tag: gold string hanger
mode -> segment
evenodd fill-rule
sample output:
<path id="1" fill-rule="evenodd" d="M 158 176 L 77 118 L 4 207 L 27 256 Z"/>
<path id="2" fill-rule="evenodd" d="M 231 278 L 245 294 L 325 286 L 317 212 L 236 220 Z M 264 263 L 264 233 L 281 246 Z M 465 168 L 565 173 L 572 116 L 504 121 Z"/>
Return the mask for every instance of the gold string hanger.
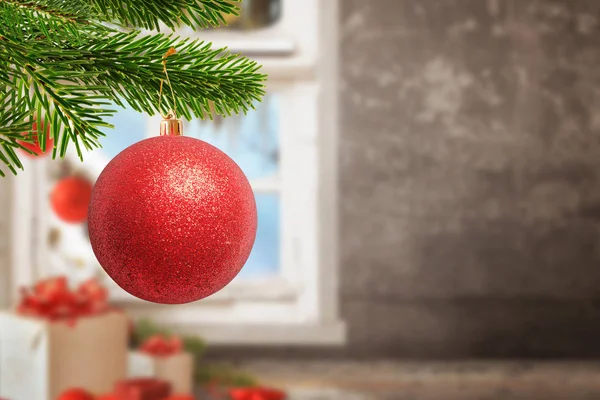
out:
<path id="1" fill-rule="evenodd" d="M 173 103 L 173 109 L 166 115 L 161 114 L 161 106 L 163 95 L 163 91 L 164 79 L 161 79 L 160 84 L 158 107 L 159 112 L 163 119 L 160 125 L 160 135 L 162 136 L 166 135 L 179 136 L 183 135 L 182 122 L 177 119 L 176 107 L 177 107 L 176 99 L 173 88 L 168 75 L 167 64 L 168 57 L 177 53 L 176 48 L 172 47 L 162 56 L 163 70 L 165 74 L 166 80 L 171 92 Z"/>

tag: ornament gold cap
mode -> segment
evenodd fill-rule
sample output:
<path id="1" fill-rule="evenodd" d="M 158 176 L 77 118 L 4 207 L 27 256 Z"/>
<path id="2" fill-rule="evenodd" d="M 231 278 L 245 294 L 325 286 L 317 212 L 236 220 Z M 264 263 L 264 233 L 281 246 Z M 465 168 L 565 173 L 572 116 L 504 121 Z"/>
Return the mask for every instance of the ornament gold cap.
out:
<path id="1" fill-rule="evenodd" d="M 183 125 L 181 120 L 177 119 L 174 113 L 170 111 L 170 113 L 163 117 L 163 119 L 160 123 L 160 135 L 163 136 L 169 135 L 170 136 L 183 136 Z"/>

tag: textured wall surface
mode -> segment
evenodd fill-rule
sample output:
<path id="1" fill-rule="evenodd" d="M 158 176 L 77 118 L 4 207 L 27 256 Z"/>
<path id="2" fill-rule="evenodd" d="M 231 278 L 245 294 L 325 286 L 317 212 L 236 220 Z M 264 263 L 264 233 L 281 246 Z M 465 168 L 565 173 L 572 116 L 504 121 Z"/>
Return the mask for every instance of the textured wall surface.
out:
<path id="1" fill-rule="evenodd" d="M 344 316 L 350 322 L 351 354 L 411 357 L 573 356 L 600 355 L 600 162 L 600 2 L 592 0 L 372 0 L 341 0 L 342 129 L 341 138 L 342 303 Z"/>

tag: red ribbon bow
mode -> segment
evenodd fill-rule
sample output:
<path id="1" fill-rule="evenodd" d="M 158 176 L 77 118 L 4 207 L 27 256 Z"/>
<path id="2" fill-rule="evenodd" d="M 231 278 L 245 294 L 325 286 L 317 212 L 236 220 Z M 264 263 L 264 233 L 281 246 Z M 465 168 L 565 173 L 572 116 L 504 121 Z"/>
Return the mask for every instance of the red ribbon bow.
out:
<path id="1" fill-rule="evenodd" d="M 229 394 L 232 400 L 283 400 L 287 397 L 285 392 L 276 389 L 263 387 L 249 387 L 245 388 L 237 388 L 229 390 Z"/>
<path id="2" fill-rule="evenodd" d="M 89 280 L 83 283 L 75 290 L 70 290 L 66 277 L 55 277 L 38 282 L 32 289 L 26 288 L 21 288 L 21 300 L 16 309 L 19 314 L 47 319 L 51 321 L 66 320 L 74 323 L 77 318 L 84 316 L 90 316 L 102 314 L 110 309 L 108 302 L 108 291 L 94 279 Z"/>
<path id="3" fill-rule="evenodd" d="M 139 350 L 143 352 L 153 356 L 170 356 L 181 352 L 183 348 L 183 344 L 181 339 L 179 337 L 175 336 L 168 338 L 162 335 L 154 335 L 146 340 L 141 346 Z"/>

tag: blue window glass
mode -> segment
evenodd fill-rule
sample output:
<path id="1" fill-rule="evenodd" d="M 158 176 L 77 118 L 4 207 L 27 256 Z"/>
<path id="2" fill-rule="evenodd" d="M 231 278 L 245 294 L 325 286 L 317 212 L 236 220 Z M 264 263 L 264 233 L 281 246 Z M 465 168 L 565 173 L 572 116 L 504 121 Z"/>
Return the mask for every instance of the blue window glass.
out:
<path id="1" fill-rule="evenodd" d="M 129 146 L 147 137 L 147 131 L 148 117 L 144 114 L 130 109 L 120 110 L 113 117 L 106 120 L 116 128 L 112 129 L 103 129 L 107 136 L 101 139 L 101 143 L 103 147 L 98 151 L 102 151 L 109 159 L 113 159 L 116 155 Z"/>
<path id="2" fill-rule="evenodd" d="M 279 243 L 280 237 L 280 200 L 278 195 L 274 194 L 255 194 L 258 213 L 258 227 L 256 239 L 252 252 L 246 264 L 240 273 L 238 278 L 262 278 L 274 275 L 279 271 L 280 251 Z"/>
<path id="3" fill-rule="evenodd" d="M 272 176 L 277 174 L 279 166 L 278 104 L 276 95 L 267 95 L 257 108 L 246 115 L 233 116 L 213 121 L 195 121 L 185 124 L 184 135 L 201 139 L 219 148 L 231 157 L 242 169 L 250 180 Z"/>

